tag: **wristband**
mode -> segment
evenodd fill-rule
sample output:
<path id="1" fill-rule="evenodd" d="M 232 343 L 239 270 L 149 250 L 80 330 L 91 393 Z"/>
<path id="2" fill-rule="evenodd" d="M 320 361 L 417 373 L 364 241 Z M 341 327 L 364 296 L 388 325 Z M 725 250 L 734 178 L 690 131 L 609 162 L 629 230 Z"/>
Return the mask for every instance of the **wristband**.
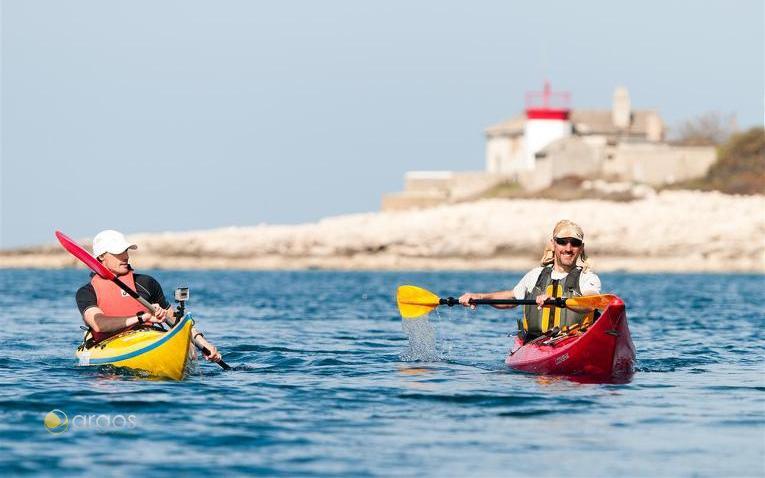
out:
<path id="1" fill-rule="evenodd" d="M 199 332 L 193 336 L 194 341 L 198 336 L 200 336 L 204 337 L 203 333 Z"/>
<path id="2" fill-rule="evenodd" d="M 139 325 L 143 325 L 144 323 L 144 321 L 142 317 L 144 312 L 140 311 L 136 313 L 136 317 Z"/>

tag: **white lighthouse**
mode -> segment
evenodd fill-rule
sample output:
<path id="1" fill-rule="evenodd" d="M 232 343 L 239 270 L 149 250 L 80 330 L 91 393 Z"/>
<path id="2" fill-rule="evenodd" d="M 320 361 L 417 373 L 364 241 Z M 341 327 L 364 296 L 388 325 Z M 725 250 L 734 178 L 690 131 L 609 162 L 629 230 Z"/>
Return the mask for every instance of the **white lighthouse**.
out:
<path id="1" fill-rule="evenodd" d="M 526 94 L 526 108 L 525 112 L 526 118 L 524 129 L 525 156 L 523 165 L 519 169 L 532 170 L 535 166 L 535 155 L 546 146 L 557 140 L 572 135 L 572 126 L 569 118 L 570 112 L 570 96 L 569 92 L 554 93 L 551 88 L 549 82 L 545 82 L 543 92 L 530 92 Z"/>
<path id="2" fill-rule="evenodd" d="M 490 173 L 517 175 L 535 169 L 536 154 L 552 142 L 572 134 L 572 124 L 570 120 L 570 96 L 569 92 L 557 93 L 552 91 L 549 82 L 545 82 L 543 91 L 526 93 L 526 105 L 524 114 L 487 129 L 486 158 L 486 170 Z"/>

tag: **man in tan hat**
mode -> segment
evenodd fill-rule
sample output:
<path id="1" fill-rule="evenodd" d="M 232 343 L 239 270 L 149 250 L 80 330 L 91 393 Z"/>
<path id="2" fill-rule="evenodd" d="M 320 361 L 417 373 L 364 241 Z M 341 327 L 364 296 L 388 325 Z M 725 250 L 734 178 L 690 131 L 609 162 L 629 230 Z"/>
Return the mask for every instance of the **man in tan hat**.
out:
<path id="1" fill-rule="evenodd" d="M 469 302 L 474 299 L 536 299 L 537 306 L 524 306 L 524 318 L 518 321 L 519 335 L 525 342 L 541 335 L 556 327 L 564 329 L 575 324 L 587 323 L 593 320 L 593 311 L 565 309 L 558 307 L 543 307 L 545 300 L 554 297 L 567 297 L 600 294 L 601 282 L 597 275 L 590 271 L 584 244 L 584 234 L 580 226 L 568 220 L 561 220 L 556 224 L 551 238 L 545 248 L 539 266 L 529 271 L 513 289 L 487 293 L 465 293 L 458 300 L 464 306 L 477 307 Z M 493 305 L 497 308 L 512 308 L 516 305 Z"/>
<path id="2" fill-rule="evenodd" d="M 175 323 L 174 311 L 166 299 L 159 283 L 149 275 L 135 274 L 129 263 L 129 250 L 137 250 L 137 245 L 128 241 L 122 233 L 114 230 L 105 230 L 96 235 L 93 241 L 93 255 L 122 281 L 153 305 L 154 310 L 150 312 L 146 310 L 112 281 L 104 279 L 96 274 L 91 274 L 91 280 L 77 291 L 76 300 L 85 324 L 89 327 L 93 342 L 96 343 L 125 330 L 164 322 Z M 205 357 L 211 361 L 219 361 L 221 356 L 216 347 L 206 340 L 196 328 L 192 328 L 192 340 L 198 348 L 206 347 L 211 353 Z"/>

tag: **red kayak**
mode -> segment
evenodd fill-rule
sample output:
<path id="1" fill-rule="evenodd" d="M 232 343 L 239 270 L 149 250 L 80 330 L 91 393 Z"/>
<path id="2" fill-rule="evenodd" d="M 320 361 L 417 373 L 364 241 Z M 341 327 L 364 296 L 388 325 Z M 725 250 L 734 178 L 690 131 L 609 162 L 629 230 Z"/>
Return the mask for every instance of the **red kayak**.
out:
<path id="1" fill-rule="evenodd" d="M 550 337 L 540 337 L 525 345 L 516 337 L 515 345 L 505 361 L 508 366 L 516 370 L 538 374 L 584 376 L 609 378 L 630 376 L 634 372 L 635 350 L 628 326 L 624 302 L 616 296 L 590 327 L 583 331 L 575 330 L 567 334 Z"/>

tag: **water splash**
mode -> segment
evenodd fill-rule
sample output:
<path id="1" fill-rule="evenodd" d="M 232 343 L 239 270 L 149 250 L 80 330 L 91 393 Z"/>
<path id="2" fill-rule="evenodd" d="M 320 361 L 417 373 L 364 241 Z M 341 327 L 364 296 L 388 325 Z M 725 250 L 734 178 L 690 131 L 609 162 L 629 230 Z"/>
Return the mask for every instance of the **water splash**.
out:
<path id="1" fill-rule="evenodd" d="M 414 319 L 408 319 L 402 320 L 402 328 L 407 335 L 409 342 L 407 350 L 400 355 L 401 361 L 440 361 L 441 357 L 437 346 L 435 326 L 429 322 L 427 316 Z"/>

